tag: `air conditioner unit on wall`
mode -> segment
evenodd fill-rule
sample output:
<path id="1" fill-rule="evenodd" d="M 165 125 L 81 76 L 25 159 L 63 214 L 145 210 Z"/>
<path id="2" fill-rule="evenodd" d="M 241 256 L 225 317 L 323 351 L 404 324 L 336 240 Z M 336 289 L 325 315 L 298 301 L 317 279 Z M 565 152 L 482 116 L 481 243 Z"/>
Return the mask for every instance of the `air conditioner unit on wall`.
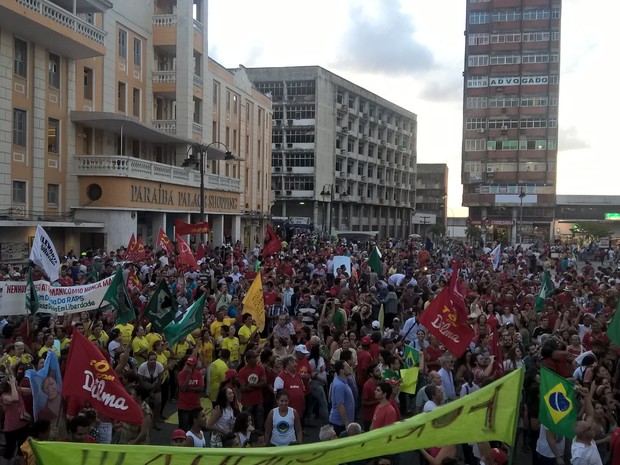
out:
<path id="1" fill-rule="evenodd" d="M 495 171 L 495 167 L 487 166 L 487 173 L 494 173 Z"/>

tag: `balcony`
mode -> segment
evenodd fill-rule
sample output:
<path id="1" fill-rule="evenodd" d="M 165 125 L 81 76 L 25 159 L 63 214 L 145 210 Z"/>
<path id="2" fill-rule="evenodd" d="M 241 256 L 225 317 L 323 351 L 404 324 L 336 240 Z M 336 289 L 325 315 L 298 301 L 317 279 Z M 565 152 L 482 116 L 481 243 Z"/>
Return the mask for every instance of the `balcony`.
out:
<path id="1" fill-rule="evenodd" d="M 38 44 L 54 44 L 54 52 L 70 58 L 79 59 L 102 56 L 107 52 L 104 43 L 106 32 L 76 15 L 81 12 L 103 12 L 112 6 L 107 0 L 76 0 L 73 4 L 76 10 L 76 14 L 60 6 L 58 1 L 54 2 L 46 0 L 5 0 L 0 5 L 0 29 L 4 29 L 18 33 L 20 37 Z"/>
<path id="2" fill-rule="evenodd" d="M 196 170 L 188 170 L 184 168 L 126 156 L 90 155 L 76 155 L 75 160 L 75 176 L 102 176 L 132 178 L 151 181 L 200 188 L 200 173 Z M 232 178 L 210 174 L 205 174 L 205 188 L 209 189 L 236 192 L 240 192 L 240 180 Z"/>
<path id="3" fill-rule="evenodd" d="M 158 130 L 163 132 L 175 134 L 176 132 L 176 120 L 153 120 L 152 123 L 153 127 Z"/>
<path id="4" fill-rule="evenodd" d="M 174 96 L 176 93 L 176 71 L 153 71 L 152 74 L 153 92 L 157 94 L 170 96 Z"/>
<path id="5" fill-rule="evenodd" d="M 177 20 L 177 15 L 173 14 L 165 14 L 161 15 L 153 15 L 153 46 L 167 46 L 172 49 L 176 49 L 177 37 L 176 38 Z"/>

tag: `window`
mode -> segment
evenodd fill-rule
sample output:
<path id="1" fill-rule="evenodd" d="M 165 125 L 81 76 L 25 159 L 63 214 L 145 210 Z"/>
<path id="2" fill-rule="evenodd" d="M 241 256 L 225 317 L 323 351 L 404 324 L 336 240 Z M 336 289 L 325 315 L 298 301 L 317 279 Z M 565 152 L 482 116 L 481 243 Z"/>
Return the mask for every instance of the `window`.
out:
<path id="1" fill-rule="evenodd" d="M 288 131 L 287 136 L 287 143 L 314 143 L 314 130 L 295 129 L 295 130 Z"/>
<path id="2" fill-rule="evenodd" d="M 57 184 L 48 184 L 47 187 L 47 201 L 48 205 L 54 206 L 58 206 L 59 202 L 59 196 L 60 186 Z"/>
<path id="3" fill-rule="evenodd" d="M 492 34 L 489 41 L 493 44 L 500 43 L 517 43 L 521 42 L 521 33 L 500 33 L 496 34 Z"/>
<path id="4" fill-rule="evenodd" d="M 28 47 L 27 42 L 23 41 L 19 39 L 15 38 L 14 41 L 14 75 L 25 78 L 27 77 L 28 53 Z"/>
<path id="5" fill-rule="evenodd" d="M 522 35 L 522 41 L 525 42 L 542 42 L 549 41 L 550 39 L 550 32 L 524 32 Z"/>
<path id="6" fill-rule="evenodd" d="M 26 185 L 26 181 L 18 181 L 14 180 L 12 183 L 12 204 L 20 204 L 25 205 L 27 201 Z"/>
<path id="7" fill-rule="evenodd" d="M 93 98 L 94 74 L 94 70 L 90 68 L 84 67 L 84 86 L 83 90 L 84 94 L 84 99 L 88 100 L 92 100 Z"/>
<path id="8" fill-rule="evenodd" d="M 299 81 L 287 82 L 287 96 L 296 96 L 315 95 L 315 80 L 307 80 L 305 81 Z"/>
<path id="9" fill-rule="evenodd" d="M 13 109 L 13 144 L 22 147 L 26 147 L 27 123 L 27 112 L 23 110 L 17 109 Z"/>
<path id="10" fill-rule="evenodd" d="M 521 100 L 521 106 L 524 107 L 532 107 L 547 106 L 548 104 L 548 98 L 546 97 L 522 97 Z"/>
<path id="11" fill-rule="evenodd" d="M 499 55 L 495 56 L 491 56 L 490 60 L 490 64 L 493 65 L 519 64 L 522 61 L 520 55 Z"/>
<path id="12" fill-rule="evenodd" d="M 127 31 L 123 30 L 124 29 L 119 29 L 118 38 L 118 53 L 119 57 L 126 59 L 127 57 Z"/>
<path id="13" fill-rule="evenodd" d="M 472 46 L 479 45 L 488 45 L 489 43 L 489 34 L 487 33 L 471 33 L 468 37 L 468 45 Z"/>
<path id="14" fill-rule="evenodd" d="M 123 113 L 125 113 L 126 109 L 126 84 L 123 82 L 119 81 L 117 87 L 117 111 Z"/>
<path id="15" fill-rule="evenodd" d="M 485 24 L 490 22 L 490 14 L 489 12 L 485 12 L 481 11 L 483 12 L 472 12 L 469 17 L 469 24 Z"/>
<path id="16" fill-rule="evenodd" d="M 141 98 L 141 92 L 139 88 L 133 88 L 132 97 L 132 106 L 133 116 L 140 118 Z"/>
<path id="17" fill-rule="evenodd" d="M 58 153 L 59 151 L 60 140 L 59 136 L 60 126 L 60 121 L 56 119 L 50 118 L 48 119 L 47 138 L 47 148 L 48 152 L 54 153 Z"/>
<path id="18" fill-rule="evenodd" d="M 142 42 L 139 38 L 134 38 L 134 65 L 138 67 L 142 67 Z"/>
<path id="19" fill-rule="evenodd" d="M 537 140 L 520 140 L 519 143 L 519 149 L 524 150 L 547 150 L 547 145 L 549 149 L 555 149 L 555 141 Z M 549 146 L 548 146 L 547 142 L 549 142 Z"/>
<path id="20" fill-rule="evenodd" d="M 523 20 L 543 20 L 551 18 L 551 10 L 547 9 L 527 9 L 523 11 Z"/>
<path id="21" fill-rule="evenodd" d="M 467 87 L 470 88 L 474 88 L 487 87 L 488 85 L 488 76 L 470 76 L 467 80 Z"/>
<path id="22" fill-rule="evenodd" d="M 227 91 L 226 94 L 226 112 L 229 113 L 230 113 L 231 105 L 230 101 L 231 97 L 231 95 L 230 91 Z"/>
<path id="23" fill-rule="evenodd" d="M 214 111 L 215 113 L 217 106 L 218 108 L 219 90 L 219 83 L 215 82 L 213 84 L 213 103 Z"/>
<path id="24" fill-rule="evenodd" d="M 53 88 L 60 89 L 60 56 L 50 53 L 49 56 L 48 68 L 49 74 L 49 86 Z"/>
<path id="25" fill-rule="evenodd" d="M 297 176 L 293 177 L 288 177 L 284 179 L 284 190 L 296 191 L 297 190 L 303 190 L 307 191 L 310 190 L 314 190 L 314 178 L 311 176 Z"/>
<path id="26" fill-rule="evenodd" d="M 516 97 L 491 97 L 488 101 L 489 108 L 517 107 L 519 106 L 519 99 Z"/>
<path id="27" fill-rule="evenodd" d="M 287 153 L 286 156 L 286 166 L 291 167 L 315 167 L 315 158 L 314 153 Z"/>
<path id="28" fill-rule="evenodd" d="M 469 130 L 479 130 L 477 129 L 484 130 L 486 127 L 486 119 L 484 118 L 474 117 L 472 118 L 467 118 L 466 123 L 466 129 Z"/>
<path id="29" fill-rule="evenodd" d="M 517 10 L 508 11 L 508 10 L 502 11 L 493 11 L 491 14 L 491 22 L 500 22 L 517 21 L 521 19 L 521 12 Z"/>
<path id="30" fill-rule="evenodd" d="M 482 109 L 487 108 L 487 97 L 467 97 L 466 102 L 466 108 L 469 109 Z"/>
<path id="31" fill-rule="evenodd" d="M 233 95 L 232 97 L 233 101 L 233 114 L 236 115 L 238 114 L 238 97 L 237 95 Z"/>
<path id="32" fill-rule="evenodd" d="M 519 120 L 515 120 L 498 118 L 491 118 L 488 122 L 488 128 L 498 130 L 517 129 L 519 126 Z"/>
<path id="33" fill-rule="evenodd" d="M 486 139 L 466 139 L 465 142 L 465 150 L 468 151 L 484 151 L 486 148 Z"/>
<path id="34" fill-rule="evenodd" d="M 470 55 L 468 58 L 468 66 L 472 67 L 475 66 L 488 66 L 489 64 L 489 56 L 487 55 Z"/>

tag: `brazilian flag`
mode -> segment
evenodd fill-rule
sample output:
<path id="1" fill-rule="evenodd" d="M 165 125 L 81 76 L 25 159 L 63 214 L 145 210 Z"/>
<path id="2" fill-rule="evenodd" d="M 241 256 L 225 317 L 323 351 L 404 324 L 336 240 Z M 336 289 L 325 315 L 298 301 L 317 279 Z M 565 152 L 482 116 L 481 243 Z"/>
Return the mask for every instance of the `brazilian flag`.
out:
<path id="1" fill-rule="evenodd" d="M 575 398 L 574 385 L 551 370 L 543 366 L 540 372 L 540 392 L 539 419 L 542 424 L 555 434 L 563 436 L 571 439 L 574 437 L 573 426 L 577 418 L 577 413 L 579 409 L 579 405 Z"/>
<path id="2" fill-rule="evenodd" d="M 405 344 L 403 352 L 403 361 L 406 368 L 412 368 L 418 366 L 419 362 L 420 356 L 419 352 L 415 349 Z"/>

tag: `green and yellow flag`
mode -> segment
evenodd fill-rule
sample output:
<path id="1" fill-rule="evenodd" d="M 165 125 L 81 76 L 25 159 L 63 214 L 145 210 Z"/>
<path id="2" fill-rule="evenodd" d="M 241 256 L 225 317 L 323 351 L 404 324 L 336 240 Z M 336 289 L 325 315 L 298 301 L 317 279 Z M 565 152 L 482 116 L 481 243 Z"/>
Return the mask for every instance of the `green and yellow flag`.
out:
<path id="1" fill-rule="evenodd" d="M 574 437 L 573 426 L 577 418 L 577 413 L 579 409 L 579 405 L 575 399 L 574 385 L 569 381 L 543 366 L 540 372 L 540 390 L 539 419 L 542 424 L 555 434 L 564 436 L 571 439 Z"/>
<path id="2" fill-rule="evenodd" d="M 413 368 L 401 369 L 400 373 L 402 380 L 400 386 L 400 391 L 406 393 L 414 395 L 416 392 L 417 385 L 419 373 L 419 367 L 411 367 Z"/>
<path id="3" fill-rule="evenodd" d="M 405 344 L 403 351 L 403 361 L 406 368 L 410 368 L 418 366 L 419 362 L 420 356 L 419 352 L 415 349 Z"/>
<path id="4" fill-rule="evenodd" d="M 521 368 L 468 395 L 424 413 L 386 427 L 334 441 L 297 445 L 293 447 L 261 448 L 207 448 L 203 449 L 166 446 L 116 445 L 58 442 L 30 442 L 39 465 L 99 465 L 104 464 L 127 465 L 141 464 L 160 465 L 189 465 L 193 464 L 238 465 L 333 465 L 425 448 L 470 442 L 497 441 L 514 444 L 523 376 L 523 369 Z"/>

